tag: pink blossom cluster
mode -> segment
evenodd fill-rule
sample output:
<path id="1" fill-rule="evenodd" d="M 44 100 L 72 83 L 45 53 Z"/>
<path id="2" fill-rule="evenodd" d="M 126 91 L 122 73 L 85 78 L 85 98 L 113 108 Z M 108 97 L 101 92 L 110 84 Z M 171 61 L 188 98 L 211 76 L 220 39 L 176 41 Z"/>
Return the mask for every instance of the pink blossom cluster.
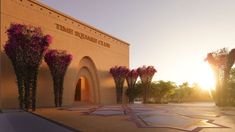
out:
<path id="1" fill-rule="evenodd" d="M 116 67 L 112 67 L 110 70 L 110 74 L 111 73 L 115 80 L 118 79 L 123 78 L 121 79 L 125 79 L 126 75 L 129 71 L 129 69 L 127 67 L 123 66 L 114 66 Z"/>
<path id="2" fill-rule="evenodd" d="M 152 80 L 153 75 L 157 72 L 155 68 L 153 67 L 155 66 L 150 66 L 146 67 L 145 65 L 143 66 L 138 68 L 137 71 L 140 77 L 142 82 L 144 83 L 149 82 Z"/>
<path id="3" fill-rule="evenodd" d="M 225 67 L 226 61 L 226 56 L 224 55 L 220 55 L 216 57 L 215 58 L 215 54 L 213 53 L 208 53 L 207 58 L 204 60 L 207 61 L 214 67 L 218 68 L 223 69 L 224 65 Z"/>
<path id="4" fill-rule="evenodd" d="M 116 87 L 116 99 L 118 104 L 121 104 L 122 102 L 123 85 L 125 80 L 125 78 L 127 74 L 129 71 L 129 69 L 127 67 L 123 66 L 114 66 L 116 67 L 112 67 L 110 70 L 110 74 L 111 73 L 114 79 Z"/>
<path id="5" fill-rule="evenodd" d="M 131 86 L 135 84 L 137 79 L 139 75 L 136 69 L 133 69 L 129 71 L 126 75 L 126 79 L 129 86 Z"/>
<path id="6" fill-rule="evenodd" d="M 43 35 L 41 28 L 28 25 L 21 24 L 17 24 L 13 23 L 6 32 L 8 36 L 8 40 L 5 45 L 4 48 L 5 52 L 10 59 L 13 65 L 16 74 L 18 87 L 20 108 L 28 110 L 31 106 L 33 111 L 36 109 L 36 99 L 37 77 L 40 64 L 45 52 L 48 48 L 52 40 L 51 36 L 49 35 Z"/>
<path id="7" fill-rule="evenodd" d="M 63 76 L 65 73 L 69 64 L 70 64 L 72 60 L 72 56 L 71 54 L 67 54 L 65 50 L 48 50 L 46 53 L 44 58 L 46 63 L 47 63 L 50 69 L 51 73 L 53 77 L 59 76 Z"/>
<path id="8" fill-rule="evenodd" d="M 44 53 L 47 49 L 52 40 L 51 36 L 49 35 L 43 35 L 41 29 L 41 28 L 28 25 L 18 24 L 11 24 L 9 29 L 7 31 L 8 38 L 9 38 L 4 47 L 6 53 L 9 57 L 11 60 L 20 65 L 24 65 L 31 66 L 31 67 L 39 65 L 40 61 L 43 56 Z"/>
<path id="9" fill-rule="evenodd" d="M 208 53 L 206 58 L 205 61 L 207 61 L 212 65 L 215 67 L 220 68 L 218 69 L 223 69 L 229 67 L 230 67 L 234 64 L 235 58 L 235 49 L 232 49 L 229 53 L 228 51 L 220 52 L 217 53 L 217 52 Z"/>

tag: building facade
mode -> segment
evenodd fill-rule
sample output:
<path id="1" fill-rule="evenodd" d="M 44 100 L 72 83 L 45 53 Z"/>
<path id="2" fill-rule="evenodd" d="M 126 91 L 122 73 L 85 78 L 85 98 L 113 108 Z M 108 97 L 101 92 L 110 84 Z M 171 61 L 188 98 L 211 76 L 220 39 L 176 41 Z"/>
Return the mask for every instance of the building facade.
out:
<path id="1" fill-rule="evenodd" d="M 44 34 L 50 34 L 53 39 L 50 49 L 54 49 L 65 50 L 73 55 L 73 60 L 69 67 L 65 76 L 64 84 L 63 105 L 70 105 L 77 101 L 99 104 L 112 104 L 116 103 L 115 85 L 111 75 L 109 73 L 109 69 L 113 66 L 120 65 L 129 67 L 129 44 L 108 34 L 60 12 L 53 9 L 34 0 L 0 0 L 1 14 L 1 36 L 0 45 L 1 49 L 0 64 L 0 108 L 18 108 L 18 94 L 15 74 L 11 62 L 4 52 L 3 47 L 7 40 L 7 36 L 6 31 L 9 27 L 11 23 L 19 23 L 29 25 L 37 26 L 41 27 Z M 37 107 L 45 107 L 54 106 L 53 85 L 49 69 L 44 60 L 41 65 L 38 77 L 37 98 Z"/>

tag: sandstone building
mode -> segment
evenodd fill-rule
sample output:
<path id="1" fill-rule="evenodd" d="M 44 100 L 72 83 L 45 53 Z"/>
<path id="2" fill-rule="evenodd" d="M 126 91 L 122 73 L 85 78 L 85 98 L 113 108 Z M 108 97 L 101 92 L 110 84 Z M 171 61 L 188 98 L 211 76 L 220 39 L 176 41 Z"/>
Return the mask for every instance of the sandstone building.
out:
<path id="1" fill-rule="evenodd" d="M 54 38 L 50 47 L 52 49 L 60 49 L 65 50 L 73 55 L 73 59 L 66 73 L 64 84 L 64 88 L 63 105 L 70 105 L 77 101 L 87 102 L 99 104 L 111 104 L 116 103 L 116 98 L 114 81 L 109 73 L 109 69 L 113 66 L 118 65 L 129 66 L 129 44 L 104 32 L 97 29 L 69 16 L 40 3 L 34 0 L 0 0 L 1 16 L 1 24 L 0 22 L 1 32 L 0 45 L 1 49 L 0 64 L 0 108 L 14 108 L 18 107 L 18 97 L 15 73 L 9 59 L 4 52 L 3 46 L 7 40 L 6 30 L 8 29 L 11 23 L 18 23 L 42 27 L 41 28 L 45 34 L 49 34 Z M 37 99 L 37 106 L 41 107 L 54 106 L 53 87 L 52 79 L 48 67 L 44 61 L 40 66 L 40 70 L 38 78 Z"/>

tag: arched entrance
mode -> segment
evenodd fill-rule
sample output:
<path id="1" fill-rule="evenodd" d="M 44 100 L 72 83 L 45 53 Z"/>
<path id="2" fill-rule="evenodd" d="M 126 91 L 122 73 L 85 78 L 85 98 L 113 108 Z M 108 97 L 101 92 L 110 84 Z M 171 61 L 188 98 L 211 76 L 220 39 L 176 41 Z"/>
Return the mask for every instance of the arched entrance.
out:
<path id="1" fill-rule="evenodd" d="M 78 101 L 92 103 L 99 103 L 100 101 L 99 83 L 97 75 L 97 71 L 94 63 L 91 59 L 91 58 L 86 56 L 82 58 L 79 64 L 79 69 L 77 77 L 77 81 L 75 85 L 74 92 L 74 101 L 76 102 Z"/>
<path id="2" fill-rule="evenodd" d="M 88 80 L 84 77 L 80 77 L 77 84 L 75 94 L 74 100 L 77 101 L 88 102 L 92 102 L 90 101 L 91 99 L 90 100 L 89 88 L 90 90 Z"/>

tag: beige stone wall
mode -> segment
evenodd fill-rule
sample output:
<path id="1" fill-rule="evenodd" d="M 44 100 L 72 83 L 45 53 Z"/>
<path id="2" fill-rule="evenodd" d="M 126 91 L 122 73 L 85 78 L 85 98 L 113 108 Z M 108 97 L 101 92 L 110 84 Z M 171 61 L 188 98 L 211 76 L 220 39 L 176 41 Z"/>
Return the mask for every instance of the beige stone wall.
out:
<path id="1" fill-rule="evenodd" d="M 90 78 L 91 96 L 94 103 L 108 104 L 115 103 L 115 92 L 114 83 L 109 72 L 110 67 L 117 65 L 129 66 L 129 44 L 92 27 L 64 14 L 50 8 L 35 1 L 27 0 L 1 0 L 1 72 L 0 99 L 4 108 L 12 108 L 18 106 L 17 97 L 17 88 L 15 75 L 10 61 L 4 53 L 2 48 L 6 41 L 7 37 L 5 32 L 6 30 L 12 22 L 19 23 L 28 24 L 41 27 L 44 33 L 52 35 L 53 41 L 50 48 L 61 49 L 66 50 L 74 56 L 72 62 L 69 67 L 65 77 L 64 88 L 64 100 L 63 98 L 64 105 L 68 105 L 73 104 L 76 85 L 78 80 L 81 75 Z M 53 106 L 53 90 L 52 79 L 47 65 L 43 62 L 41 66 L 38 78 L 37 102 L 37 106 Z M 107 44 L 95 43 L 87 39 L 76 36 L 75 31 L 85 34 Z M 58 25 L 64 26 L 67 30 L 61 29 Z M 69 29 L 73 29 L 73 34 L 69 33 Z M 82 70 L 80 69 L 88 69 L 86 70 Z"/>

